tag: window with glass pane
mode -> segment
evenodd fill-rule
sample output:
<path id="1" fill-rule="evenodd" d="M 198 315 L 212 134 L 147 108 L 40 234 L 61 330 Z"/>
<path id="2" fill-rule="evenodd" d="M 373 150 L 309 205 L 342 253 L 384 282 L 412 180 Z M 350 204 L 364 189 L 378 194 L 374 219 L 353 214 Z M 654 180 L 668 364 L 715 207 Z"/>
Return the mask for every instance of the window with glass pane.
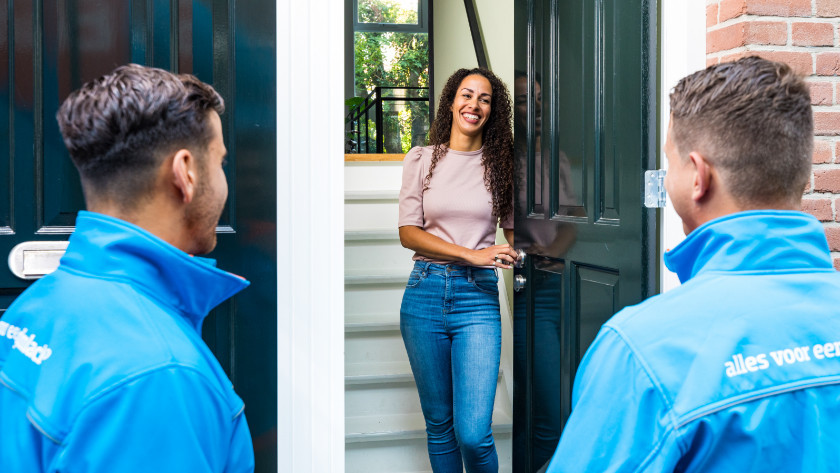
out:
<path id="1" fill-rule="evenodd" d="M 358 14 L 357 19 L 357 23 L 395 24 L 414 25 L 419 24 L 419 0 L 358 0 L 357 5 Z"/>
<path id="2" fill-rule="evenodd" d="M 429 37 L 425 13 L 429 0 L 356 0 L 357 20 L 354 25 L 353 55 L 354 59 L 353 84 L 354 95 L 359 99 L 368 98 L 349 113 L 359 121 L 351 121 L 351 137 L 354 141 L 355 152 L 364 152 L 375 147 L 378 139 L 384 153 L 406 153 L 411 147 L 423 144 L 429 127 Z M 376 109 L 381 111 L 379 127 L 376 122 Z"/>

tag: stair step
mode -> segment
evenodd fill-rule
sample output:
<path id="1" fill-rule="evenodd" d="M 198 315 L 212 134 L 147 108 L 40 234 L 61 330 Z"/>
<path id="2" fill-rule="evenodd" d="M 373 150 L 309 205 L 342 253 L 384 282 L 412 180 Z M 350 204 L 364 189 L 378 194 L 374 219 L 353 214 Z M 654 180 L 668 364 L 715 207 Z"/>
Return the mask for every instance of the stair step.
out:
<path id="1" fill-rule="evenodd" d="M 408 361 L 392 361 L 388 362 L 345 363 L 345 385 L 351 385 L 380 384 L 394 383 L 413 382 L 414 378 Z M 504 371 L 500 368 L 499 373 L 499 380 L 501 381 L 504 375 Z"/>
<path id="2" fill-rule="evenodd" d="M 345 472 L 351 473 L 432 473 L 427 450 L 425 436 L 423 438 L 353 443 L 347 444 L 345 448 Z M 496 444 L 499 460 L 499 473 L 511 473 L 511 454 L 512 440 L 510 435 L 496 435 Z"/>
<path id="3" fill-rule="evenodd" d="M 386 285 L 405 284 L 408 279 L 409 273 L 404 270 L 380 271 L 376 273 L 372 273 L 368 270 L 350 269 L 345 269 L 345 286 L 352 285 Z"/>
<path id="4" fill-rule="evenodd" d="M 380 229 L 378 230 L 351 230 L 345 231 L 344 238 L 345 242 L 352 241 L 399 241 L 399 233 L 397 229 L 391 230 Z"/>
<path id="5" fill-rule="evenodd" d="M 399 197 L 399 190 L 373 190 L 369 191 L 345 191 L 345 201 L 353 201 L 362 200 L 366 201 L 375 200 L 375 201 L 390 200 L 398 201 Z"/>
<path id="6" fill-rule="evenodd" d="M 425 438 L 425 423 L 422 413 L 413 413 L 374 417 L 365 416 L 361 417 L 348 417 L 345 422 L 345 443 L 352 443 L 420 438 Z M 508 414 L 495 409 L 493 416 L 494 421 L 492 427 L 494 435 L 504 435 L 512 433 L 512 422 Z"/>
<path id="7" fill-rule="evenodd" d="M 411 382 L 415 381 L 408 361 L 399 361 L 397 362 L 357 363 L 345 365 L 345 385 L 351 385 Z"/>
<path id="8" fill-rule="evenodd" d="M 393 314 L 380 314 L 355 316 L 351 315 L 345 317 L 345 333 L 362 332 L 380 332 L 399 331 L 400 327 L 399 314 L 395 313 Z"/>

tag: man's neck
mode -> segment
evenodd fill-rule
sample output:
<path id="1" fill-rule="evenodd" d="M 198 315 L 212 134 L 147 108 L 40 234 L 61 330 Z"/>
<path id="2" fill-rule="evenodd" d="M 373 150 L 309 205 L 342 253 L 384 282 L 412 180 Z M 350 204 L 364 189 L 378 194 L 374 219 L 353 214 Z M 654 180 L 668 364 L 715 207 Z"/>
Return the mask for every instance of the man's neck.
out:
<path id="1" fill-rule="evenodd" d="M 145 230 L 179 249 L 188 253 L 190 249 L 188 245 L 189 240 L 186 236 L 183 226 L 184 221 L 181 213 L 173 209 L 166 203 L 154 199 L 149 202 L 131 209 L 127 209 L 112 202 L 88 202 L 88 210 L 120 219 L 135 225 Z"/>

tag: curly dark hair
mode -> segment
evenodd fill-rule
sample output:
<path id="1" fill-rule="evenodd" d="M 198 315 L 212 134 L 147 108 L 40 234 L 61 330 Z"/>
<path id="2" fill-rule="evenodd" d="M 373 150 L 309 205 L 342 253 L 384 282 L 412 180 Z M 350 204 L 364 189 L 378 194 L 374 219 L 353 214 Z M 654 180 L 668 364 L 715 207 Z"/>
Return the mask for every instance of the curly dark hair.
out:
<path id="1" fill-rule="evenodd" d="M 459 86 L 464 78 L 471 75 L 481 75 L 490 82 L 492 90 L 490 114 L 482 130 L 483 151 L 482 158 L 485 186 L 492 196 L 493 215 L 503 220 L 509 217 L 513 211 L 513 190 L 514 176 L 512 120 L 512 108 L 510 95 L 506 86 L 498 77 L 489 70 L 484 68 L 466 69 L 462 68 L 453 73 L 447 81 L 441 93 L 437 112 L 429 133 L 429 144 L 434 146 L 429 172 L 425 179 L 424 190 L 428 189 L 432 175 L 438 160 L 446 154 L 452 128 L 453 116 L 450 108 L 453 103 Z"/>

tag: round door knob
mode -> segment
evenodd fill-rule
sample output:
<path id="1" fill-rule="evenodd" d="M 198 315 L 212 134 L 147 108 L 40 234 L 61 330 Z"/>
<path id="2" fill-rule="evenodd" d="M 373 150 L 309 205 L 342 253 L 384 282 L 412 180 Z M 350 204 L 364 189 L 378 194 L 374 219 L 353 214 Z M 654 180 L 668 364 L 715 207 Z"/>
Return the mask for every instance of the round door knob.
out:
<path id="1" fill-rule="evenodd" d="M 524 289 L 527 281 L 525 277 L 520 274 L 518 274 L 514 276 L 513 288 L 515 292 L 519 292 L 523 289 Z"/>
<path id="2" fill-rule="evenodd" d="M 521 268 L 524 266 L 527 255 L 525 251 L 526 250 L 520 249 L 517 252 L 518 256 L 515 262 L 514 261 L 514 266 L 517 268 Z"/>

